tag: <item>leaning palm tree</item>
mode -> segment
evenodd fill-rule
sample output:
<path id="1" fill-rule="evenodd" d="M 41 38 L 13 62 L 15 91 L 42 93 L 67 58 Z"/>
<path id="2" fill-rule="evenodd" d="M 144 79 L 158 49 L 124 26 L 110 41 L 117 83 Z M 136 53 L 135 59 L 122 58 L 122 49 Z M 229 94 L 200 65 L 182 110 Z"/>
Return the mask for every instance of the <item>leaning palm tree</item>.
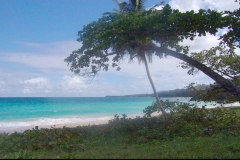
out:
<path id="1" fill-rule="evenodd" d="M 140 62 L 143 62 L 145 64 L 145 68 L 147 73 L 148 78 L 152 87 L 154 94 L 155 97 L 159 108 L 163 114 L 167 114 L 162 105 L 159 97 L 154 84 L 151 77 L 149 69 L 148 64 L 149 61 L 150 64 L 152 61 L 152 53 L 146 52 L 145 51 L 140 49 L 136 52 L 133 52 L 133 54 L 130 54 L 130 61 L 132 61 L 134 57 L 137 57 L 140 64 Z M 122 2 L 119 0 L 115 0 L 119 7 L 119 9 L 114 9 L 119 13 L 126 13 L 126 14 L 130 12 L 138 12 L 143 10 L 144 8 L 144 4 L 145 0 L 129 0 L 129 2 Z M 151 8 L 149 9 L 153 9 L 158 6 L 163 4 L 164 2 L 162 1 Z M 148 58 L 148 62 L 147 61 L 146 54 Z M 141 46 L 140 47 L 141 49 Z"/>
<path id="2" fill-rule="evenodd" d="M 116 9 L 117 13 L 105 13 L 105 15 L 97 21 L 92 22 L 86 26 L 84 26 L 82 30 L 78 32 L 79 36 L 78 41 L 82 42 L 82 46 L 79 50 L 73 51 L 71 55 L 64 60 L 71 65 L 70 70 L 76 74 L 81 74 L 79 75 L 89 77 L 93 77 L 101 70 L 108 71 L 109 64 L 107 64 L 109 60 L 109 56 L 114 55 L 113 60 L 112 67 L 118 66 L 118 62 L 127 54 L 131 55 L 130 56 L 130 61 L 134 59 L 134 58 L 138 58 L 139 62 L 144 62 L 147 75 L 152 87 L 158 106 L 160 110 L 163 114 L 167 114 L 162 105 L 159 98 L 150 74 L 148 66 L 148 62 L 152 62 L 152 54 L 155 52 L 150 49 L 148 49 L 153 43 L 151 39 L 139 39 L 138 36 L 141 32 L 141 31 L 129 37 L 127 32 L 123 32 L 112 27 L 115 22 L 122 20 L 121 18 L 128 17 L 128 15 L 142 13 L 145 0 L 129 0 L 129 3 L 116 0 L 116 1 L 120 9 Z M 123 34 L 125 40 L 116 38 L 116 34 Z M 123 20 L 122 25 L 127 25 L 128 22 Z M 113 51 L 112 53 L 108 53 L 109 50 Z M 119 70 L 119 67 L 116 69 Z"/>

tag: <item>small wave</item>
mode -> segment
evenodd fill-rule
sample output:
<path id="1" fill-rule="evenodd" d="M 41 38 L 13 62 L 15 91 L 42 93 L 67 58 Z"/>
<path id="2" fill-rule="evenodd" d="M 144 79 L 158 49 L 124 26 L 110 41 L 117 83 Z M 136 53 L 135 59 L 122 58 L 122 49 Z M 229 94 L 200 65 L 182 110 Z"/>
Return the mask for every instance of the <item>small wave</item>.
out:
<path id="1" fill-rule="evenodd" d="M 90 118 L 44 118 L 32 120 L 24 121 L 10 121 L 0 122 L 0 130 L 4 128 L 5 129 L 9 128 L 13 128 L 17 127 L 18 128 L 22 127 L 35 126 L 55 125 L 60 124 L 69 124 L 73 123 L 90 122 L 96 122 L 104 120 L 109 120 L 113 118 L 109 116 L 104 116 L 106 117 Z"/>

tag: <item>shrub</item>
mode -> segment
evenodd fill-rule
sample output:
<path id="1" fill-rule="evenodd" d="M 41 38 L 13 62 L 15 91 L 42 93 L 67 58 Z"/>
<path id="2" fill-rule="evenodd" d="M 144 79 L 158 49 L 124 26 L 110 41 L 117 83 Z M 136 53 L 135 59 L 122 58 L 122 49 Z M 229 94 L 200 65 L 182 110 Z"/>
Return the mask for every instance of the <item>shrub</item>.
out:
<path id="1" fill-rule="evenodd" d="M 219 107 L 211 109 L 193 107 L 193 105 L 189 105 L 183 102 L 179 107 L 175 107 L 177 103 L 172 103 L 167 101 L 170 112 L 168 115 L 163 115 L 156 117 L 150 117 L 152 111 L 156 111 L 156 102 L 151 106 L 149 106 L 144 110 L 145 116 L 141 118 L 131 119 L 124 118 L 120 118 L 117 114 L 114 119 L 109 122 L 112 130 L 117 132 L 126 133 L 132 137 L 132 141 L 141 142 L 147 142 L 154 139 L 170 139 L 177 136 L 180 137 L 191 137 L 211 135 L 217 133 L 222 132 L 226 132 L 236 134 L 239 127 L 239 118 L 236 114 L 236 112 L 231 109 L 221 108 Z M 209 131 L 206 135 L 206 128 Z"/>
<path id="2" fill-rule="evenodd" d="M 72 150 L 76 148 L 79 148 L 79 144 L 81 144 L 82 138 L 81 139 L 82 136 L 80 132 L 77 132 L 72 129 L 68 128 L 61 128 L 63 129 L 51 127 L 51 129 L 43 128 L 39 130 L 35 130 L 35 129 L 31 130 L 27 130 L 22 133 L 16 133 L 16 132 L 12 134 L 7 137 L 8 145 L 4 147 L 6 150 L 15 152 L 23 149 L 31 151 L 42 149 L 53 150 Z"/>

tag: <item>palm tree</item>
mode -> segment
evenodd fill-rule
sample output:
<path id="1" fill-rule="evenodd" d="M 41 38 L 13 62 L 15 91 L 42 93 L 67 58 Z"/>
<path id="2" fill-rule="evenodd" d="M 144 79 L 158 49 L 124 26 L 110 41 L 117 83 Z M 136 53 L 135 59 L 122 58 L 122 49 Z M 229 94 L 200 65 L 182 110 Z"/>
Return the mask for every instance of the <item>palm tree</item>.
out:
<path id="1" fill-rule="evenodd" d="M 139 11 L 143 10 L 144 6 L 143 7 L 144 3 L 145 0 L 129 0 L 129 3 L 125 2 L 121 2 L 120 0 L 115 0 L 119 7 L 119 9 L 115 9 L 115 11 L 120 12 L 127 13 L 132 12 Z"/>
<path id="2" fill-rule="evenodd" d="M 167 114 L 162 105 L 159 98 L 158 94 L 157 94 L 155 86 L 153 82 L 149 71 L 148 64 L 149 61 L 150 64 L 152 61 L 152 53 L 144 53 L 146 52 L 140 49 L 139 49 L 137 53 L 135 52 L 132 54 L 130 54 L 130 60 L 133 60 L 134 57 L 137 57 L 139 61 L 140 62 L 144 62 L 146 71 L 147 73 L 148 78 L 152 87 L 156 100 L 159 108 L 163 114 Z M 120 2 L 120 0 L 115 0 L 117 3 L 119 7 L 119 9 L 116 9 L 114 10 L 120 13 L 126 13 L 126 14 L 130 12 L 138 12 L 143 10 L 144 8 L 144 4 L 145 0 L 129 0 L 129 3 L 125 2 Z M 165 2 L 161 2 L 149 9 L 155 9 L 153 8 L 163 4 Z M 148 61 L 147 63 L 146 54 L 148 58 Z M 140 47 L 141 49 L 141 46 Z"/>

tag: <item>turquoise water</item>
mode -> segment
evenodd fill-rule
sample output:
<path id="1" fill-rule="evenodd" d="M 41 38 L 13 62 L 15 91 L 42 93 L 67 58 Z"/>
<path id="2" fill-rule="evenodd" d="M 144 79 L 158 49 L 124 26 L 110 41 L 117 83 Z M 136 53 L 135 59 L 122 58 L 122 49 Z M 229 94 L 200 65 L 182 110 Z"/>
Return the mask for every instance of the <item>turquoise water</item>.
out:
<path id="1" fill-rule="evenodd" d="M 82 97 L 80 98 L 0 98 L 0 132 L 7 131 L 11 129 L 19 128 L 24 127 L 49 125 L 74 123 L 107 120 L 113 119 L 115 114 L 121 115 L 125 113 L 128 117 L 143 116 L 143 109 L 150 105 L 155 100 L 154 97 L 88 97 Z M 169 98 L 160 98 L 163 100 L 169 99 L 171 101 L 176 101 L 177 99 L 181 102 L 189 102 L 190 97 L 173 97 Z M 214 107 L 210 102 L 207 107 Z M 199 104 L 200 107 L 202 104 Z"/>
<path id="2" fill-rule="evenodd" d="M 154 99 L 153 97 L 93 97 L 89 98 L 83 97 L 85 98 L 0 98 L 0 111 L 1 115 L 0 117 L 0 121 L 17 120 L 29 119 L 36 118 L 55 118 L 59 117 L 80 116 L 84 116 L 96 114 L 101 115 L 110 115 L 112 116 L 116 114 L 134 114 L 142 111 L 146 107 L 151 104 Z"/>

